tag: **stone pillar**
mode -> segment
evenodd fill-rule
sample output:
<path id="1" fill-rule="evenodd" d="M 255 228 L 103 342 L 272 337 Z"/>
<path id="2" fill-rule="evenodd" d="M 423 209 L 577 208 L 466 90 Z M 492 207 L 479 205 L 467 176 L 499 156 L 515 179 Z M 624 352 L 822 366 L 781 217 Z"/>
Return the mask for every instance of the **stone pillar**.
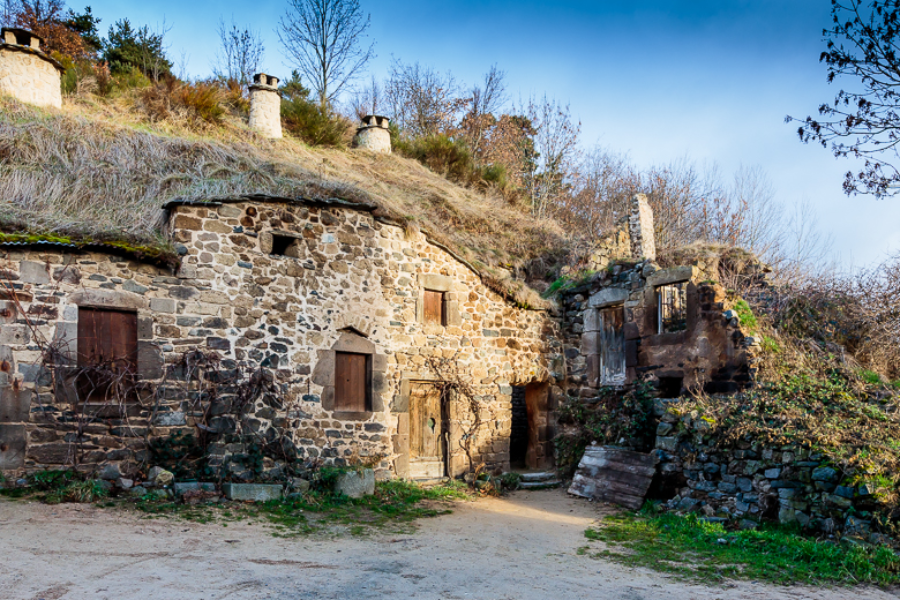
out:
<path id="1" fill-rule="evenodd" d="M 278 78 L 261 73 L 254 75 L 254 83 L 249 86 L 250 98 L 250 109 L 249 126 L 264 136 L 271 138 L 282 138 L 281 115 L 281 98 L 278 89 Z"/>
<path id="2" fill-rule="evenodd" d="M 39 106 L 61 107 L 61 75 L 65 70 L 59 63 L 40 50 L 41 38 L 27 30 L 11 28 L 1 28 L 0 35 L 0 93 L 8 94 L 23 102 Z"/>
<path id="3" fill-rule="evenodd" d="M 362 120 L 362 125 L 358 128 L 354 140 L 356 147 L 370 150 L 375 152 L 391 154 L 391 143 L 389 127 L 390 119 L 384 116 L 372 115 L 366 115 Z"/>
<path id="4" fill-rule="evenodd" d="M 642 259 L 656 260 L 656 254 L 654 224 L 654 218 L 652 209 L 645 194 L 637 194 L 632 198 L 631 214 L 629 218 L 629 232 L 631 240 L 631 251 L 633 258 Z"/>

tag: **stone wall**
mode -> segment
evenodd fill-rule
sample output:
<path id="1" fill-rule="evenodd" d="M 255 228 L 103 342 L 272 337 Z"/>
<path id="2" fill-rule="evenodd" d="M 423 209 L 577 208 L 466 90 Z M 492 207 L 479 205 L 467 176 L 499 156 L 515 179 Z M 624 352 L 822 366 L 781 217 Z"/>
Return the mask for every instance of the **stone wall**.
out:
<path id="1" fill-rule="evenodd" d="M 569 394 L 583 397 L 595 397 L 601 386 L 610 384 L 602 380 L 599 362 L 602 350 L 601 326 L 597 311 L 614 306 L 622 306 L 624 310 L 623 336 L 626 372 L 624 384 L 642 376 L 658 382 L 659 378 L 681 379 L 681 389 L 703 390 L 709 393 L 724 393 L 737 391 L 750 384 L 754 373 L 754 340 L 745 336 L 733 311 L 727 311 L 724 288 L 708 279 L 709 275 L 692 266 L 662 269 L 655 263 L 646 261 L 635 265 L 620 264 L 598 273 L 582 285 L 563 294 L 561 300 L 565 316 L 563 326 L 566 354 L 569 364 Z M 676 282 L 686 282 L 687 326 L 683 332 L 658 333 L 656 287 Z"/>
<path id="2" fill-rule="evenodd" d="M 695 412 L 687 412 L 675 401 L 658 404 L 658 413 L 661 417 L 657 432 L 656 452 L 660 459 L 658 467 L 657 495 L 668 501 L 666 507 L 681 512 L 699 512 L 710 519 L 735 522 L 744 527 L 752 527 L 762 519 L 798 524 L 805 529 L 830 534 L 837 533 L 876 543 L 886 542 L 888 538 L 873 530 L 873 514 L 880 509 L 874 485 L 856 482 L 850 473 L 846 474 L 820 454 L 795 445 L 770 447 L 745 439 L 734 445 L 719 444 L 715 422 Z"/>
<path id="3" fill-rule="evenodd" d="M 42 52 L 29 47 L 7 44 L 1 44 L 0 49 L 0 92 L 10 95 L 23 102 L 39 106 L 48 106 L 60 108 L 62 102 L 61 95 L 60 66 Z"/>
<path id="4" fill-rule="evenodd" d="M 476 273 L 425 237 L 379 221 L 367 210 L 292 203 L 247 202 L 171 206 L 169 226 L 182 259 L 178 273 L 102 253 L 36 249 L 9 249 L 0 261 L 4 277 L 13 285 L 19 304 L 10 301 L 10 290 L 5 290 L 4 321 L 0 328 L 0 355 L 7 363 L 2 405 L 16 408 L 3 427 L 14 429 L 3 435 L 23 451 L 0 453 L 0 469 L 31 469 L 72 463 L 71 410 L 49 387 L 34 337 L 72 340 L 79 306 L 99 305 L 137 310 L 141 349 L 139 373 L 149 389 L 165 381 L 160 408 L 154 416 L 146 406 L 131 406 L 128 421 L 116 413 L 89 426 L 84 465 L 115 460 L 125 472 L 147 458 L 144 433 L 152 437 L 192 428 L 194 418 L 179 391 L 177 365 L 186 351 L 204 347 L 222 354 L 224 370 L 266 368 L 283 391 L 279 403 L 262 398 L 240 422 L 225 415 L 211 422 L 220 438 L 215 461 L 242 475 L 242 465 L 229 462 L 245 449 L 229 437 L 238 429 L 264 438 L 287 431 L 301 456 L 340 462 L 356 457 L 381 456 L 380 476 L 406 475 L 409 449 L 408 389 L 410 382 L 429 381 L 454 373 L 435 373 L 427 359 L 444 359 L 443 369 L 460 373 L 481 404 L 483 424 L 470 438 L 474 458 L 494 468 L 508 467 L 512 386 L 534 382 L 561 383 L 566 373 L 556 323 L 547 313 L 518 309 L 484 285 Z M 340 350 L 370 352 L 373 356 L 373 407 L 368 413 L 342 413 L 334 411 L 333 354 Z M 461 438 L 474 421 L 465 401 L 453 410 L 451 470 L 457 474 L 467 466 Z M 421 322 L 423 287 L 444 286 L 449 319 L 446 326 Z M 279 247 L 286 255 L 270 254 Z"/>

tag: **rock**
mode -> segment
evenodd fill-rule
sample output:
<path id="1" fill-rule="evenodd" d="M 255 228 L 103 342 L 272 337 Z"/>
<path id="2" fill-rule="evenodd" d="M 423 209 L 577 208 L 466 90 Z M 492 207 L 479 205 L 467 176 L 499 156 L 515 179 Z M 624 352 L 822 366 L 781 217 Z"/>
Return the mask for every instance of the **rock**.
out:
<path id="1" fill-rule="evenodd" d="M 845 531 L 848 533 L 868 533 L 870 526 L 870 521 L 865 520 L 852 516 L 848 516 L 845 523 Z"/>
<path id="2" fill-rule="evenodd" d="M 801 511 L 795 511 L 795 518 L 798 523 L 801 527 L 808 527 L 811 520 L 810 517 Z"/>
<path id="3" fill-rule="evenodd" d="M 672 452 L 676 450 L 678 439 L 677 437 L 656 437 L 656 448 Z"/>
<path id="4" fill-rule="evenodd" d="M 657 428 L 656 435 L 661 437 L 665 437 L 672 431 L 674 427 L 671 423 L 661 422 Z"/>
<path id="5" fill-rule="evenodd" d="M 216 490 L 216 484 L 212 482 L 177 482 L 173 484 L 173 490 L 175 497 L 180 496 L 188 492 L 196 491 L 215 492 Z"/>
<path id="6" fill-rule="evenodd" d="M 290 487 L 294 493 L 304 494 L 309 491 L 310 487 L 310 482 L 306 479 L 294 477 L 289 480 Z"/>
<path id="7" fill-rule="evenodd" d="M 854 498 L 854 488 L 852 487 L 841 486 L 837 486 L 834 491 L 835 495 L 850 499 Z"/>
<path id="8" fill-rule="evenodd" d="M 738 525 L 739 529 L 746 530 L 754 530 L 758 528 L 759 524 L 751 520 L 747 519 L 742 519 Z"/>
<path id="9" fill-rule="evenodd" d="M 696 499 L 688 497 L 684 497 L 676 504 L 676 509 L 680 511 L 684 511 L 688 512 L 692 511 L 696 509 L 700 503 L 700 501 Z"/>
<path id="10" fill-rule="evenodd" d="M 736 479 L 736 483 L 737 487 L 743 492 L 749 492 L 753 490 L 752 480 L 748 478 L 741 477 Z"/>
<path id="11" fill-rule="evenodd" d="M 97 476 L 100 479 L 113 481 L 118 479 L 123 476 L 118 466 L 114 464 L 107 464 L 102 467 L 99 472 Z"/>
<path id="12" fill-rule="evenodd" d="M 764 471 L 764 476 L 768 479 L 778 479 L 781 474 L 781 468 L 769 468 Z"/>
<path id="13" fill-rule="evenodd" d="M 827 500 L 836 506 L 844 509 L 852 507 L 852 501 L 849 499 L 834 495 L 827 496 Z"/>
<path id="14" fill-rule="evenodd" d="M 151 468 L 148 474 L 148 481 L 154 485 L 160 487 L 168 485 L 172 483 L 174 479 L 174 475 L 161 467 L 156 466 Z"/>
<path id="15" fill-rule="evenodd" d="M 266 501 L 281 498 L 283 490 L 281 485 L 269 484 L 229 483 L 224 483 L 222 486 L 225 496 L 231 500 L 248 501 Z"/>
<path id="16" fill-rule="evenodd" d="M 335 484 L 335 493 L 344 494 L 352 498 L 358 498 L 366 495 L 370 495 L 374 494 L 375 486 L 374 470 L 370 469 L 364 469 L 359 472 L 354 470 L 339 475 Z"/>
<path id="17" fill-rule="evenodd" d="M 778 518 L 779 522 L 783 524 L 787 524 L 792 523 L 796 521 L 796 511 L 791 508 L 784 508 L 784 507 L 779 510 Z"/>
<path id="18" fill-rule="evenodd" d="M 837 477 L 837 471 L 830 467 L 818 467 L 812 471 L 812 479 L 815 481 L 834 481 Z"/>
<path id="19" fill-rule="evenodd" d="M 128 490 L 134 486 L 134 482 L 132 479 L 128 479 L 120 477 L 116 481 L 116 486 L 122 489 Z"/>
<path id="20" fill-rule="evenodd" d="M 96 486 L 108 492 L 112 490 L 113 486 L 111 482 L 105 480 L 99 479 L 94 479 L 93 482 Z"/>
<path id="21" fill-rule="evenodd" d="M 147 495 L 148 491 L 145 487 L 141 486 L 130 488 L 129 493 L 130 495 L 136 497 L 141 497 Z"/>
<path id="22" fill-rule="evenodd" d="M 718 490 L 726 494 L 733 494 L 737 491 L 737 487 L 735 484 L 722 481 L 718 483 Z"/>

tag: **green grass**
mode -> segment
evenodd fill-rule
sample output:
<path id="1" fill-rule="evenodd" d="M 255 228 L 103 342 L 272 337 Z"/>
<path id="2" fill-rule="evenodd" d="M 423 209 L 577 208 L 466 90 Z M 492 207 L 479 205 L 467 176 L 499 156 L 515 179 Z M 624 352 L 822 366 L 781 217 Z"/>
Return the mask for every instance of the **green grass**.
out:
<path id="1" fill-rule="evenodd" d="M 865 584 L 892 585 L 900 583 L 900 559 L 890 548 L 865 546 L 819 541 L 803 537 L 797 531 L 779 526 L 763 526 L 757 530 L 728 531 L 722 525 L 700 521 L 694 516 L 681 517 L 670 514 L 654 514 L 648 508 L 638 513 L 623 513 L 607 517 L 598 527 L 586 530 L 585 537 L 593 542 L 604 542 L 608 548 L 601 550 L 587 546 L 578 549 L 577 554 L 610 560 L 633 567 L 644 567 L 672 574 L 682 579 L 711 583 L 732 579 L 758 580 L 779 584 Z"/>
<path id="2" fill-rule="evenodd" d="M 216 522 L 226 527 L 228 523 L 247 519 L 268 524 L 274 529 L 273 536 L 289 537 L 327 531 L 342 530 L 357 536 L 366 535 L 378 529 L 385 529 L 403 532 L 410 531 L 409 525 L 418 519 L 433 517 L 452 512 L 444 506 L 436 507 L 426 503 L 466 499 L 465 485 L 457 482 L 425 489 L 413 483 L 399 480 L 377 482 L 375 495 L 354 499 L 345 496 L 311 491 L 299 497 L 287 498 L 260 503 L 239 503 L 196 505 L 190 506 L 166 500 L 143 499 L 135 504 L 137 509 L 154 517 L 174 517 L 202 523 Z"/>
<path id="3" fill-rule="evenodd" d="M 879 386 L 884 384 L 879 374 L 871 370 L 865 369 L 861 369 L 859 373 L 860 378 L 865 382 L 870 385 L 875 386 Z"/>
<path id="4" fill-rule="evenodd" d="M 758 326 L 757 318 L 753 313 L 751 308 L 745 300 L 741 299 L 734 304 L 734 310 L 738 317 L 740 324 L 751 333 L 755 332 Z"/>

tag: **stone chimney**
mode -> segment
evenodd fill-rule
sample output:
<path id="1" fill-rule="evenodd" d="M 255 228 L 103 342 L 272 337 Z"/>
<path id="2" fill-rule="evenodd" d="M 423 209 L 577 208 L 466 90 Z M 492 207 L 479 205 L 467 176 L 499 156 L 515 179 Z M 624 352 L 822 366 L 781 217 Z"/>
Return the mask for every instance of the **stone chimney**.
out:
<path id="1" fill-rule="evenodd" d="M 656 260 L 656 254 L 654 224 L 654 218 L 652 209 L 645 194 L 636 194 L 632 200 L 631 212 L 628 223 L 631 242 L 631 253 L 634 258 L 642 259 Z"/>
<path id="2" fill-rule="evenodd" d="M 23 102 L 39 106 L 61 107 L 61 78 L 64 68 L 58 62 L 47 55 L 40 49 L 42 38 L 28 30 L 12 28 L 1 28 L 0 35 L 2 42 L 0 46 L 0 92 L 10 95 Z"/>
<path id="3" fill-rule="evenodd" d="M 362 120 L 362 124 L 357 130 L 354 140 L 356 147 L 370 150 L 375 152 L 391 154 L 391 141 L 389 127 L 390 119 L 384 116 L 372 115 L 366 115 Z"/>
<path id="4" fill-rule="evenodd" d="M 254 83 L 249 86 L 250 98 L 250 109 L 249 126 L 264 136 L 271 138 L 282 138 L 281 115 L 281 99 L 278 87 L 279 78 L 261 73 L 254 75 Z"/>

